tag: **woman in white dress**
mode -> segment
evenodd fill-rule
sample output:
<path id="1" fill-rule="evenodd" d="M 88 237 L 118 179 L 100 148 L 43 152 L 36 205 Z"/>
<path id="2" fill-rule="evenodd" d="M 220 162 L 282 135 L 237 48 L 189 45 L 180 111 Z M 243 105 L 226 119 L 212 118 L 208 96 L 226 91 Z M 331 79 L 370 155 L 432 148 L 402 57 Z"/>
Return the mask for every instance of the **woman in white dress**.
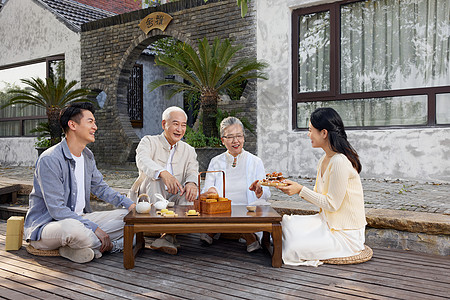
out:
<path id="1" fill-rule="evenodd" d="M 332 258 L 347 257 L 360 253 L 364 248 L 366 223 L 364 205 L 363 190 L 359 174 L 362 168 L 358 155 L 347 140 L 343 122 L 338 113 L 333 108 L 318 108 L 311 115 L 308 136 L 310 137 L 313 148 L 322 148 L 325 152 L 318 164 L 316 183 L 313 190 L 290 180 L 284 180 L 289 185 L 277 188 L 289 195 L 299 194 L 300 197 L 320 208 L 320 212 L 314 216 L 283 215 L 282 226 L 283 239 L 282 254 L 284 263 L 290 265 L 319 265 L 321 260 Z"/>
<path id="2" fill-rule="evenodd" d="M 261 159 L 243 149 L 245 140 L 243 123 L 237 118 L 231 117 L 223 119 L 220 125 L 220 134 L 222 142 L 226 146 L 227 151 L 211 159 L 208 169 L 208 171 L 216 171 L 221 170 L 225 171 L 225 183 L 226 197 L 231 200 L 231 205 L 270 205 L 266 200 L 270 197 L 270 191 L 268 187 L 262 187 L 257 181 L 265 178 L 265 174 L 264 166 Z M 207 173 L 204 186 L 201 193 L 216 193 L 223 198 L 223 181 L 221 172 L 215 173 Z M 247 251 L 251 252 L 260 248 L 260 244 L 255 234 L 242 234 L 247 244 Z M 212 244 L 214 234 L 202 234 L 200 239 L 208 244 Z"/>

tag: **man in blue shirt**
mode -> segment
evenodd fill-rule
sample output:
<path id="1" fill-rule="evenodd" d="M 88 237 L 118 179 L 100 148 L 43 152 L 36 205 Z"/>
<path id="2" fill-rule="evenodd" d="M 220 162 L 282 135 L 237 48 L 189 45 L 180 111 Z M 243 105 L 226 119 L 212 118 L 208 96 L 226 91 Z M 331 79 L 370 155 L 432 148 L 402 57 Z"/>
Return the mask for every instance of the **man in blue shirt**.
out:
<path id="1" fill-rule="evenodd" d="M 35 249 L 48 250 L 59 249 L 60 255 L 78 263 L 84 263 L 90 261 L 95 257 L 100 258 L 103 252 L 115 252 L 123 250 L 123 217 L 136 206 L 133 201 L 110 188 L 103 179 L 102 174 L 98 171 L 93 154 L 85 145 L 95 141 L 95 133 L 97 129 L 94 116 L 94 106 L 89 103 L 74 103 L 61 110 L 60 124 L 64 131 L 66 137 L 58 144 L 50 148 L 40 155 L 36 164 L 32 191 L 29 198 L 29 208 L 25 221 L 25 233 L 26 239 Z M 90 192 L 100 199 L 119 207 L 127 208 L 110 211 L 92 212 L 90 204 Z"/>

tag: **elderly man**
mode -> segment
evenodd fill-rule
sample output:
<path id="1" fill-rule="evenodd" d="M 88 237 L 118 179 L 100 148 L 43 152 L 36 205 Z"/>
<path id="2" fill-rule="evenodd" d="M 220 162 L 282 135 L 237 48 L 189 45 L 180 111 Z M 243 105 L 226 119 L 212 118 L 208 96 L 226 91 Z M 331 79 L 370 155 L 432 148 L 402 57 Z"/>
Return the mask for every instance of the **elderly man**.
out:
<path id="1" fill-rule="evenodd" d="M 129 196 L 135 202 L 140 194 L 148 194 L 153 202 L 157 201 L 155 194 L 158 193 L 164 196 L 168 200 L 174 202 L 178 205 L 185 205 L 194 200 L 197 196 L 197 187 L 196 182 L 198 174 L 198 167 L 197 156 L 194 148 L 181 140 L 185 134 L 187 123 L 187 115 L 181 108 L 173 106 L 166 109 L 162 115 L 162 125 L 163 133 L 156 136 L 147 135 L 142 138 L 136 150 L 136 164 L 139 170 L 139 177 L 131 188 Z M 171 235 L 163 235 L 160 239 L 156 239 L 150 247 L 171 254 L 177 254 L 177 244 L 175 236 Z"/>
<path id="2" fill-rule="evenodd" d="M 97 127 L 95 122 L 93 105 L 89 103 L 74 103 L 62 110 L 60 118 L 60 124 L 64 131 L 66 137 L 61 142 L 42 153 L 37 162 L 34 176 L 33 189 L 29 197 L 29 208 L 25 221 L 25 233 L 26 239 L 35 249 L 46 250 L 59 249 L 60 255 L 78 263 L 84 263 L 100 257 L 105 251 L 115 252 L 123 250 L 123 217 L 136 206 L 131 200 L 110 188 L 104 181 L 102 175 L 97 169 L 93 154 L 85 145 L 95 141 L 95 134 Z M 90 196 L 91 192 L 99 198 L 116 206 L 128 208 L 110 211 L 92 212 L 90 205 Z"/>

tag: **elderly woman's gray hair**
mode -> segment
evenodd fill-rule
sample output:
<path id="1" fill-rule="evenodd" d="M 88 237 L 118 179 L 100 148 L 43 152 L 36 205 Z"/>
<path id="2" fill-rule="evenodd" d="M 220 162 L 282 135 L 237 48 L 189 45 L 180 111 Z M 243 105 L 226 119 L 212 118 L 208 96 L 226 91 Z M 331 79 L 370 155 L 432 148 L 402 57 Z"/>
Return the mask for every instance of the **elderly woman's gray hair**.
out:
<path id="1" fill-rule="evenodd" d="M 225 133 L 226 128 L 230 127 L 229 126 L 237 124 L 241 126 L 243 134 L 244 132 L 244 127 L 242 123 L 238 118 L 234 117 L 228 117 L 224 119 L 223 119 L 220 124 L 220 136 L 223 137 Z"/>

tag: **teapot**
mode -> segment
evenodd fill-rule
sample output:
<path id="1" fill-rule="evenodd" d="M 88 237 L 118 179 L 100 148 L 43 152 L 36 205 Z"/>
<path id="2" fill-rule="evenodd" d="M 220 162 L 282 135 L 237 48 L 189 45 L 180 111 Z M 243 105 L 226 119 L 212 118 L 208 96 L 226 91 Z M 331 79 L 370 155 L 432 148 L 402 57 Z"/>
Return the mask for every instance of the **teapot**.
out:
<path id="1" fill-rule="evenodd" d="M 169 201 L 164 198 L 161 194 L 157 193 L 154 194 L 154 196 L 159 200 L 153 204 L 155 208 L 159 210 L 167 208 Z"/>
<path id="2" fill-rule="evenodd" d="M 139 213 L 149 213 L 151 208 L 151 204 L 149 200 L 149 196 L 146 194 L 142 194 L 138 196 L 138 197 L 136 205 L 136 212 Z"/>

